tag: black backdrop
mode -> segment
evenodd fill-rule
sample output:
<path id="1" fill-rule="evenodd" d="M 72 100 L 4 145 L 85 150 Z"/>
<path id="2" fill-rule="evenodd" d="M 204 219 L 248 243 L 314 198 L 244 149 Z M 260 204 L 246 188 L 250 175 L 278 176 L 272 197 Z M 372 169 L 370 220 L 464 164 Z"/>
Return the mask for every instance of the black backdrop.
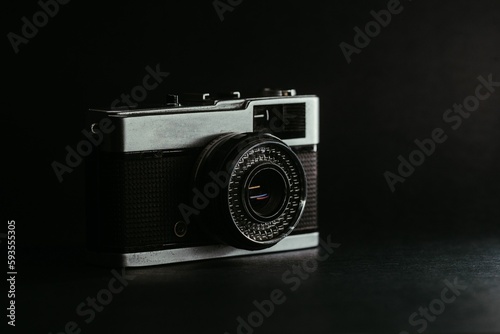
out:
<path id="1" fill-rule="evenodd" d="M 454 132 L 441 120 L 445 111 L 474 93 L 480 75 L 500 82 L 500 4 L 495 1 L 404 1 L 402 13 L 393 16 L 391 22 L 348 64 L 339 46 L 342 41 L 353 45 L 354 26 L 362 27 L 373 19 L 370 12 L 387 8 L 386 1 L 255 1 L 246 0 L 219 19 L 211 1 L 160 2 L 150 3 L 123 1 L 113 6 L 94 1 L 72 2 L 60 6 L 59 13 L 15 54 L 8 40 L 4 39 L 4 91 L 2 125 L 4 179 L 2 183 L 5 219 L 16 219 L 19 247 L 78 249 L 84 245 L 83 167 L 78 167 L 59 184 L 51 166 L 52 161 L 64 161 L 66 145 L 75 146 L 82 138 L 84 114 L 89 107 L 110 105 L 113 100 L 142 82 L 146 66 L 159 67 L 170 74 L 159 87 L 148 94 L 145 103 L 162 103 L 168 92 L 239 90 L 249 95 L 265 86 L 293 88 L 304 94 L 316 94 L 321 98 L 320 197 L 320 229 L 332 233 L 336 241 L 376 238 L 400 240 L 449 236 L 495 235 L 499 234 L 500 142 L 500 87 Z M 416 147 L 413 140 L 429 138 L 432 130 L 440 126 L 449 137 L 406 181 L 391 192 L 384 177 L 386 171 L 397 172 L 399 154 L 407 157 Z M 35 1 L 4 3 L 4 34 L 21 32 L 23 16 L 30 17 L 41 8 Z"/>
<path id="2" fill-rule="evenodd" d="M 353 45 L 354 26 L 362 27 L 373 19 L 369 11 L 386 9 L 386 2 L 325 2 L 244 1 L 220 21 L 211 1 L 147 5 L 126 1 L 116 6 L 104 6 L 98 3 L 68 3 L 15 55 L 6 38 L 6 72 L 4 91 L 3 135 L 7 154 L 4 158 L 7 215 L 19 219 L 23 244 L 83 243 L 83 167 L 78 167 L 59 184 L 50 164 L 54 161 L 64 162 L 67 144 L 74 148 L 82 138 L 84 111 L 90 107 L 110 105 L 113 100 L 142 82 L 146 66 L 160 65 L 161 70 L 171 73 L 159 87 L 149 93 L 144 103 L 162 103 L 168 92 L 239 90 L 250 95 L 264 86 L 296 88 L 299 93 L 316 94 L 321 98 L 320 195 L 321 226 L 338 232 L 339 238 L 375 233 L 399 236 L 417 233 L 427 235 L 497 231 L 499 194 L 500 138 L 498 109 L 500 92 L 493 93 L 455 132 L 441 120 L 445 111 L 474 93 L 478 76 L 492 74 L 494 79 L 500 76 L 499 46 L 500 32 L 498 5 L 492 1 L 439 2 L 421 1 L 402 3 L 403 8 L 360 54 L 352 54 L 352 62 L 348 64 L 339 46 L 342 41 Z M 387 171 L 397 172 L 399 154 L 407 157 L 415 149 L 414 140 L 429 138 L 432 130 L 438 127 L 445 128 L 449 138 L 392 194 L 383 174 Z M 40 7 L 34 3 L 9 4 L 7 32 L 20 33 L 22 16 L 31 17 Z"/>

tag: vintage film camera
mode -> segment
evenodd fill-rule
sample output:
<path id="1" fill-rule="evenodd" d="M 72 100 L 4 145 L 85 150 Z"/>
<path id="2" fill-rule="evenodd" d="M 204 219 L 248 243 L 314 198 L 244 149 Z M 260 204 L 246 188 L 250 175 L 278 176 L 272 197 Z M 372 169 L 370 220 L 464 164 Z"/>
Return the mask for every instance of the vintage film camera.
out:
<path id="1" fill-rule="evenodd" d="M 319 141 L 319 98 L 311 95 L 298 96 L 294 90 L 278 90 L 264 89 L 257 97 L 242 98 L 239 93 L 169 95 L 168 104 L 157 108 L 101 110 L 93 109 L 88 112 L 88 125 L 96 136 L 103 136 L 98 124 L 107 124 L 108 128 L 102 143 L 86 162 L 87 232 L 88 254 L 91 261 L 107 265 L 130 267 L 283 251 L 316 247 L 319 240 L 317 216 L 317 145 Z"/>

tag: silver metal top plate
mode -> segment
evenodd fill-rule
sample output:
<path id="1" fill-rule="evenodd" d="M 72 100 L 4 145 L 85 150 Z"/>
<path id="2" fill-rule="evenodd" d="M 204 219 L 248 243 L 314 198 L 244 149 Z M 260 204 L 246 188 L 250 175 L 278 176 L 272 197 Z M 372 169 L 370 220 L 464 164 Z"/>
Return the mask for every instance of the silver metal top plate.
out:
<path id="1" fill-rule="evenodd" d="M 113 131 L 107 135 L 100 149 L 104 151 L 115 152 L 136 152 L 154 150 L 176 150 L 202 147 L 218 135 L 229 132 L 253 132 L 253 111 L 255 106 L 294 103 L 306 103 L 306 138 L 287 139 L 283 141 L 290 146 L 309 145 L 319 144 L 319 99 L 315 96 L 288 96 L 286 97 L 266 97 L 217 101 L 213 105 L 193 106 L 184 106 L 155 109 L 125 110 L 90 110 L 89 115 L 90 124 L 97 122 L 103 118 L 107 117 L 112 120 Z"/>

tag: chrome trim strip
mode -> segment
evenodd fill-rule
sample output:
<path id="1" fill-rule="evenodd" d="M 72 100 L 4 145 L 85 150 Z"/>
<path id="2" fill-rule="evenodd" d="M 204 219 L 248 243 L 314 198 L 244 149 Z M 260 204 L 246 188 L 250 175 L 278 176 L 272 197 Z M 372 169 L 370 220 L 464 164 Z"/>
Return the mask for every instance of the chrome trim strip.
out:
<path id="1" fill-rule="evenodd" d="M 120 254 L 118 253 L 103 253 L 87 252 L 87 258 L 89 262 L 101 265 L 117 267 L 139 267 L 166 264 L 193 261 L 220 258 L 254 255 L 318 247 L 319 243 L 319 232 L 310 233 L 289 236 L 274 246 L 264 250 L 252 251 L 244 250 L 225 245 L 212 245 L 162 250 L 158 251 Z"/>

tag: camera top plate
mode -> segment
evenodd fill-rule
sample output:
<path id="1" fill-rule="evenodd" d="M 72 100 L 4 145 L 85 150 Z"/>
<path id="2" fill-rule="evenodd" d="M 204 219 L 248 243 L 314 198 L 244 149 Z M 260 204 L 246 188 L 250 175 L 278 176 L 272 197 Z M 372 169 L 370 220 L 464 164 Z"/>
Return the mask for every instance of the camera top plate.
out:
<path id="1" fill-rule="evenodd" d="M 110 118 L 114 130 L 106 136 L 99 149 L 110 152 L 134 152 L 156 150 L 178 150 L 203 147 L 206 143 L 218 135 L 229 132 L 255 132 L 255 126 L 256 110 L 276 106 L 280 107 L 294 105 L 301 105 L 303 110 L 305 136 L 298 138 L 288 138 L 284 141 L 289 145 L 316 145 L 319 141 L 319 98 L 314 95 L 296 95 L 295 90 L 273 90 L 265 89 L 259 96 L 244 98 L 237 91 L 224 94 L 194 94 L 170 95 L 166 104 L 155 108 L 119 109 L 90 109 L 87 118 L 88 126 L 93 129 L 104 118 Z"/>

